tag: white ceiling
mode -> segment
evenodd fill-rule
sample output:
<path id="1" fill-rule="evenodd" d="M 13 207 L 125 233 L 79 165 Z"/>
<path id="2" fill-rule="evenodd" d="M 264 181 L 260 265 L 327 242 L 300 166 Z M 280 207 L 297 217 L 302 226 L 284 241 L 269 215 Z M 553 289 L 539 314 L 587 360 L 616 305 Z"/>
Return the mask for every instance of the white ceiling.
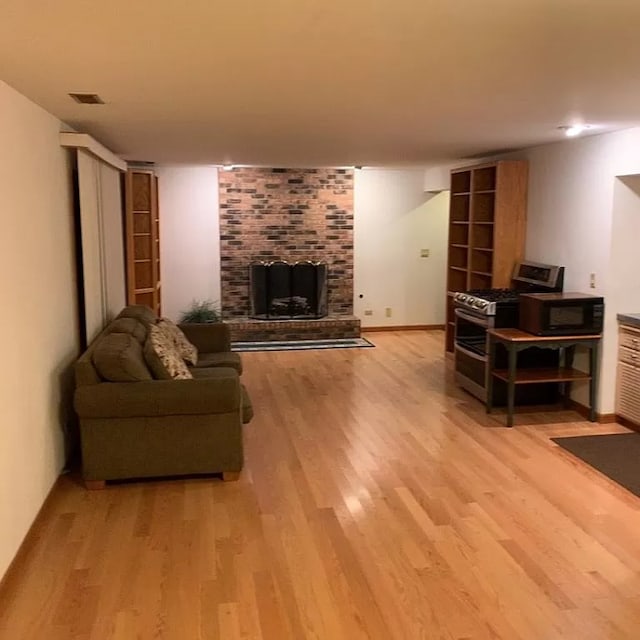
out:
<path id="1" fill-rule="evenodd" d="M 640 3 L 635 0 L 313 0 L 134 0 L 2 0 L 0 7 L 0 78 L 81 132 L 88 132 L 125 159 L 178 163 L 225 163 L 285 166 L 378 165 L 425 164 L 561 139 L 557 126 L 578 119 L 601 125 L 600 131 L 640 125 Z M 108 104 L 101 106 L 78 105 L 66 95 L 70 91 L 98 93 Z"/>

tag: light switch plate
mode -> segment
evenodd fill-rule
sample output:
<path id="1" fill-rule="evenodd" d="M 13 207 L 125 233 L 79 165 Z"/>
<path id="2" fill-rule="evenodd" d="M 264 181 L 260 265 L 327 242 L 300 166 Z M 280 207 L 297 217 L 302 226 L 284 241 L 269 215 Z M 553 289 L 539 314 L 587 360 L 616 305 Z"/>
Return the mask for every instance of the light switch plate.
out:
<path id="1" fill-rule="evenodd" d="M 430 250 L 428 249 L 421 249 L 420 253 L 420 257 L 424 258 L 428 258 L 430 254 Z"/>

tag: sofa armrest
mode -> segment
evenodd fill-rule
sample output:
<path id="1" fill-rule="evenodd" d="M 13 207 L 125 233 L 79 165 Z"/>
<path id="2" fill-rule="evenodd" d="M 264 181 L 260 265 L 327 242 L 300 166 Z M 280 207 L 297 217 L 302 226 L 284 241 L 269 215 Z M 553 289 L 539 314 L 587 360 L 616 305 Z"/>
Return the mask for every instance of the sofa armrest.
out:
<path id="1" fill-rule="evenodd" d="M 196 346 L 199 352 L 206 353 L 211 353 L 231 351 L 229 326 L 224 323 L 220 322 L 218 323 L 188 323 L 180 324 L 179 327 L 183 332 L 191 343 Z"/>
<path id="2" fill-rule="evenodd" d="M 241 388 L 237 372 L 233 369 L 219 368 L 215 378 L 180 380 L 162 380 L 116 383 L 104 382 L 94 385 L 81 386 L 76 389 L 74 400 L 74 406 L 80 418 L 110 418 L 145 417 L 175 415 L 196 415 L 226 413 L 240 410 L 241 402 Z"/>

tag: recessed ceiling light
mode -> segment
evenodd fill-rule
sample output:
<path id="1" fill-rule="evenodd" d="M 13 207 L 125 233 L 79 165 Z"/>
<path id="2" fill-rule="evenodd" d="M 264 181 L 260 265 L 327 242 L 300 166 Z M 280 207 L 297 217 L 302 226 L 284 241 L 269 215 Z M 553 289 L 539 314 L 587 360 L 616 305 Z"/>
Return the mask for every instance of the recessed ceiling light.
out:
<path id="1" fill-rule="evenodd" d="M 68 95 L 77 102 L 81 104 L 104 104 L 104 101 L 99 95 L 90 93 L 69 93 Z"/>
<path id="2" fill-rule="evenodd" d="M 573 125 L 566 125 L 558 127 L 558 129 L 564 132 L 565 136 L 570 137 L 575 137 L 579 135 L 585 131 L 591 129 L 593 125 L 583 124 L 575 124 Z"/>

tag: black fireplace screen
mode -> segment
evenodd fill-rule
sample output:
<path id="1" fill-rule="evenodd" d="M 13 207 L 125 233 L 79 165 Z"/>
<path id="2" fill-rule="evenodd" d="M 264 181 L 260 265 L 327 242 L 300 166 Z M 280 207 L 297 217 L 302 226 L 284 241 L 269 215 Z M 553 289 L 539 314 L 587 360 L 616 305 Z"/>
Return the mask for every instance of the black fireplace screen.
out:
<path id="1" fill-rule="evenodd" d="M 284 261 L 259 262 L 250 264 L 250 314 L 253 319 L 287 319 L 320 318 L 327 315 L 327 264 L 308 261 L 303 261 L 292 264 Z"/>

